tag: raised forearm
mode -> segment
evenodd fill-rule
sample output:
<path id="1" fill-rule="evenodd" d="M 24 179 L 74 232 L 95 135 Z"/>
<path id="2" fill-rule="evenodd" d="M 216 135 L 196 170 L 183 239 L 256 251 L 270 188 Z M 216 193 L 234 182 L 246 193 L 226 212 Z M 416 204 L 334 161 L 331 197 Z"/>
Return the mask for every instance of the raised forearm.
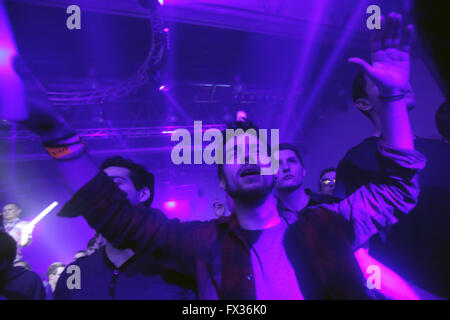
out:
<path id="1" fill-rule="evenodd" d="M 419 189 L 417 176 L 417 172 L 424 167 L 426 161 L 423 155 L 416 151 L 389 147 L 385 142 L 380 144 L 379 151 L 383 158 L 383 167 L 385 167 L 385 171 L 376 182 L 361 187 L 344 200 L 339 203 L 338 210 L 353 226 L 355 234 L 355 248 L 364 243 L 381 229 L 391 225 L 397 222 L 397 218 L 394 214 L 394 210 L 407 214 L 416 204 L 419 193 Z"/>
<path id="2" fill-rule="evenodd" d="M 195 223 L 181 223 L 177 220 L 168 220 L 160 210 L 130 204 L 126 194 L 116 186 L 112 179 L 102 172 L 98 172 L 90 181 L 81 187 L 59 212 L 57 216 L 69 217 L 84 216 L 89 225 L 112 243 L 116 248 L 130 248 L 140 254 L 153 254 L 157 249 L 160 253 L 164 263 L 168 268 L 184 273 L 192 274 L 193 270 L 195 246 L 193 242 Z"/>
<path id="3" fill-rule="evenodd" d="M 394 101 L 380 101 L 379 111 L 383 140 L 391 147 L 401 149 L 410 150 L 414 150 L 413 136 L 410 123 L 407 109 L 405 99 L 402 99 Z"/>
<path id="4" fill-rule="evenodd" d="M 76 192 L 78 190 L 94 177 L 98 172 L 99 170 L 87 153 L 86 153 L 81 156 L 72 160 L 66 161 L 56 161 L 61 175 L 66 185 L 72 192 Z"/>

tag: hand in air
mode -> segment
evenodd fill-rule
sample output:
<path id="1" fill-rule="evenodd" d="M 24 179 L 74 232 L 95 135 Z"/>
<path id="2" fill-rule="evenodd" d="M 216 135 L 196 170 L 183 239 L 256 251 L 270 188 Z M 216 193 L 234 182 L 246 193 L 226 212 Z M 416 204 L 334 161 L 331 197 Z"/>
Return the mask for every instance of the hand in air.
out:
<path id="1" fill-rule="evenodd" d="M 68 126 L 63 117 L 56 112 L 47 97 L 45 90 L 26 65 L 20 56 L 16 56 L 13 63 L 15 72 L 18 74 L 23 84 L 24 89 L 26 106 L 29 117 L 25 120 L 20 122 L 43 139 L 43 141 L 47 141 L 60 139 L 72 135 L 74 131 Z"/>
<path id="2" fill-rule="evenodd" d="M 400 93 L 408 87 L 410 70 L 410 50 L 413 26 L 409 24 L 403 31 L 402 22 L 402 15 L 394 13 L 390 13 L 385 23 L 384 17 L 381 17 L 381 29 L 373 31 L 371 46 L 371 55 L 372 65 L 362 59 L 355 57 L 349 58 L 348 61 L 359 65 L 365 70 L 368 77 L 370 77 L 378 87 L 381 95 L 389 96 Z"/>

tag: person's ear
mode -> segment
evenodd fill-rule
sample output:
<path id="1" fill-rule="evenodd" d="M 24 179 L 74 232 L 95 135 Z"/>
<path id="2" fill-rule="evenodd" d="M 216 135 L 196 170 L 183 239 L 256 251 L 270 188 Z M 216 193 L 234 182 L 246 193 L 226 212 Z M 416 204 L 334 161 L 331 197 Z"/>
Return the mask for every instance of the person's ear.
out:
<path id="1" fill-rule="evenodd" d="M 302 168 L 303 172 L 303 177 L 307 176 L 306 175 L 306 169 L 304 168 Z"/>
<path id="2" fill-rule="evenodd" d="M 148 187 L 145 187 L 139 191 L 139 201 L 142 203 L 146 201 L 150 198 L 151 194 L 151 193 Z"/>
<path id="3" fill-rule="evenodd" d="M 372 106 L 367 98 L 358 98 L 354 103 L 357 108 L 361 111 L 365 111 L 367 112 L 371 110 L 372 110 L 373 106 Z"/>

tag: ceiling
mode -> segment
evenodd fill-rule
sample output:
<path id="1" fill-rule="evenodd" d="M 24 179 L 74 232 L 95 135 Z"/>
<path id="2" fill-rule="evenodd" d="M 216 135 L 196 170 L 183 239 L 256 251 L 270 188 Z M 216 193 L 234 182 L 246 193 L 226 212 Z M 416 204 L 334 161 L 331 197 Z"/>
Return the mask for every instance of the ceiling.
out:
<path id="1" fill-rule="evenodd" d="M 115 140 L 121 133 L 126 141 L 134 136 L 128 128 L 139 127 L 135 138 L 142 138 L 142 128 L 191 125 L 194 118 L 209 124 L 219 124 L 233 119 L 237 110 L 243 109 L 263 127 L 275 127 L 282 120 L 284 108 L 289 99 L 298 99 L 297 108 L 302 108 L 302 97 L 307 97 L 344 34 L 348 33 L 348 39 L 338 57 L 353 55 L 367 56 L 368 39 L 365 25 L 365 2 L 354 0 L 325 0 L 309 1 L 287 0 L 266 1 L 210 0 L 191 1 L 183 0 L 166 0 L 160 11 L 166 24 L 170 28 L 169 47 L 164 63 L 152 81 L 129 95 L 94 105 L 59 105 L 60 111 L 75 128 L 82 130 L 115 128 L 121 131 L 111 135 Z M 137 0 L 7 0 L 7 4 L 20 52 L 48 91 L 72 91 L 90 89 L 107 88 L 133 75 L 146 57 L 152 36 L 146 11 Z M 336 63 L 324 84 L 327 94 L 319 97 L 308 125 L 314 125 L 314 117 L 319 117 L 329 106 L 346 109 L 349 95 L 345 89 L 352 76 L 343 68 L 341 63 Z M 292 93 L 291 86 L 296 73 L 299 58 L 304 52 L 306 43 L 312 40 L 315 45 L 307 63 L 307 70 L 302 85 Z M 66 7 L 70 4 L 78 4 L 82 11 L 82 30 L 70 31 L 65 27 Z M 4 160 L 8 161 L 9 144 L 1 143 L 9 140 L 11 127 L 9 123 L 0 123 L 0 150 Z M 384 0 L 382 8 L 403 10 L 408 1 L 389 2 Z M 35 158 L 36 148 L 18 145 L 17 152 L 25 154 L 25 160 L 31 152 Z M 164 94 L 157 89 L 162 83 L 171 88 L 170 94 Z M 116 141 L 115 150 L 124 144 Z M 33 138 L 22 133 L 21 137 Z M 312 31 L 317 37 L 311 38 Z"/>

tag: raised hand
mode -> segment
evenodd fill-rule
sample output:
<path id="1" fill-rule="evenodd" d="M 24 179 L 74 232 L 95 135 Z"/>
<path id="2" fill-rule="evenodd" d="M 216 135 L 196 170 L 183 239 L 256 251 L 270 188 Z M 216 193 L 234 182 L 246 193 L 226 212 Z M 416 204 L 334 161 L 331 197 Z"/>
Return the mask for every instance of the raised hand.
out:
<path id="1" fill-rule="evenodd" d="M 69 127 L 63 117 L 56 112 L 47 97 L 45 90 L 27 67 L 20 57 L 16 56 L 13 63 L 14 69 L 21 79 L 24 88 L 25 102 L 28 114 L 28 118 L 25 120 L 20 122 L 39 136 L 44 142 L 66 138 L 69 136 L 74 134 L 73 130 Z"/>
<path id="2" fill-rule="evenodd" d="M 348 59 L 348 61 L 359 65 L 363 67 L 368 77 L 370 77 L 378 87 L 381 95 L 387 96 L 399 94 L 408 87 L 410 71 L 410 49 L 413 27 L 412 25 L 408 25 L 403 33 L 402 22 L 402 15 L 391 12 L 388 17 L 386 23 L 384 17 L 381 17 L 381 29 L 373 32 L 371 44 L 371 55 L 372 65 L 359 58 L 353 57 Z"/>

